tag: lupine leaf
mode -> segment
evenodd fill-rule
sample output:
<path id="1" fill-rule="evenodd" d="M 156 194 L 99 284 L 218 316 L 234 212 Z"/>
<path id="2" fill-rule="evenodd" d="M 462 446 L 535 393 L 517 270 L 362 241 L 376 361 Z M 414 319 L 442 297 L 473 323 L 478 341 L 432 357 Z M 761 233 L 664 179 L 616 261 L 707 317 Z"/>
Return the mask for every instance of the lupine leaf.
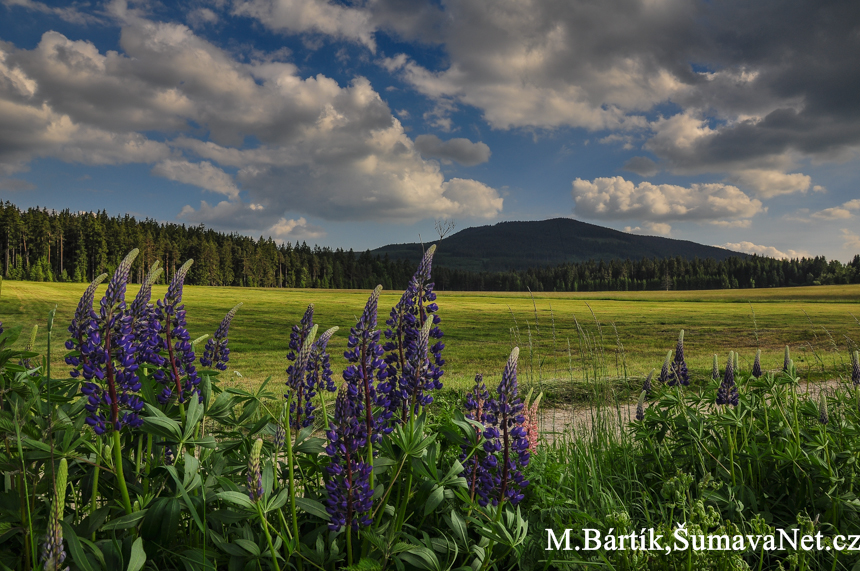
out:
<path id="1" fill-rule="evenodd" d="M 143 539 L 139 536 L 134 542 L 131 549 L 131 553 L 129 563 L 126 571 L 140 571 L 146 563 L 146 554 L 143 548 Z"/>
<path id="2" fill-rule="evenodd" d="M 305 498 L 295 498 L 296 507 L 310 514 L 321 518 L 327 522 L 329 519 L 329 515 L 322 503 L 313 499 Z"/>
<path id="3" fill-rule="evenodd" d="M 75 565 L 84 571 L 96 571 L 87 557 L 78 538 L 73 529 L 69 524 L 61 520 L 60 523 L 63 529 L 63 536 L 69 546 L 70 552 Z"/>
<path id="4" fill-rule="evenodd" d="M 136 526 L 138 522 L 144 518 L 148 510 L 144 508 L 143 510 L 129 514 L 116 518 L 105 524 L 99 529 L 104 530 L 116 530 L 129 529 Z"/>

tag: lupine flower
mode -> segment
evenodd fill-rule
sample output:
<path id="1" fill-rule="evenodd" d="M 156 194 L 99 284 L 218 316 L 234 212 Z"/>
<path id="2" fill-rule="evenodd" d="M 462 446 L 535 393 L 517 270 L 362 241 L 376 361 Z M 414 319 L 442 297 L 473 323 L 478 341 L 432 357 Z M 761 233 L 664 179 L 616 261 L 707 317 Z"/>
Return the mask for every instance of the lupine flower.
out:
<path id="1" fill-rule="evenodd" d="M 383 348 L 386 352 L 387 380 L 380 385 L 380 392 L 385 393 L 389 409 L 397 420 L 404 423 L 411 412 L 417 414 L 421 408 L 432 402 L 433 398 L 427 393 L 443 388 L 440 379 L 443 374 L 442 367 L 445 362 L 441 355 L 445 345 L 439 340 L 444 336 L 438 325 L 442 319 L 436 314 L 439 306 L 435 303 L 436 295 L 433 291 L 434 284 L 430 282 L 433 256 L 435 252 L 435 244 L 427 250 L 401 299 L 392 309 L 386 323 L 388 327 L 385 332 L 386 341 Z M 426 351 L 434 357 L 423 367 L 416 368 L 415 362 L 425 363 L 425 350 L 421 338 L 421 332 L 428 320 L 432 322 L 430 326 Z"/>
<path id="2" fill-rule="evenodd" d="M 489 394 L 483 381 L 482 374 L 478 373 L 475 378 L 474 385 L 471 391 L 466 394 L 466 406 L 465 417 L 469 419 L 474 420 L 482 424 L 485 423 L 486 404 L 489 399 Z M 464 470 L 462 474 L 468 478 L 470 490 L 470 497 L 474 500 L 479 473 L 482 469 L 482 465 L 476 454 L 468 458 L 468 449 L 466 445 L 462 446 L 463 451 L 460 457 L 460 461 L 464 463 Z M 475 427 L 477 442 L 480 443 L 482 436 L 482 431 Z"/>
<path id="3" fill-rule="evenodd" d="M 377 393 L 377 381 L 383 383 L 387 375 L 385 363 L 382 358 L 383 349 L 379 342 L 380 331 L 376 330 L 378 299 L 383 286 L 377 286 L 370 296 L 362 314 L 355 326 L 351 328 L 344 356 L 350 364 L 344 371 L 343 376 L 351 399 L 358 399 L 360 394 L 362 402 L 355 401 L 358 414 L 363 415 L 368 436 L 373 443 L 377 442 L 383 433 L 388 433 L 393 429 L 387 424 L 392 415 L 388 409 L 389 401 L 385 393 Z M 374 418 L 372 408 L 375 403 L 384 409 Z"/>
<path id="4" fill-rule="evenodd" d="M 860 352 L 856 351 L 851 353 L 852 361 L 852 382 L 855 387 L 860 386 Z"/>
<path id="5" fill-rule="evenodd" d="M 143 421 L 138 414 L 143 407 L 143 402 L 137 394 L 141 387 L 137 372 L 139 366 L 136 360 L 132 317 L 126 310 L 125 296 L 129 272 L 139 250 L 133 249 L 123 260 L 117 268 L 100 303 L 99 314 L 90 311 L 86 332 L 79 347 L 81 372 L 85 381 L 80 390 L 88 398 L 85 408 L 88 412 L 86 421 L 97 434 L 103 434 L 107 429 L 120 430 L 124 426 L 135 428 L 142 425 Z M 80 306 L 86 308 L 87 300 L 82 298 Z"/>
<path id="6" fill-rule="evenodd" d="M 818 419 L 820 424 L 824 425 L 828 424 L 829 420 L 827 400 L 826 393 L 822 390 L 819 394 L 819 417 Z"/>
<path id="7" fill-rule="evenodd" d="M 230 324 L 238 309 L 244 304 L 240 302 L 229 311 L 219 325 L 215 333 L 214 337 L 209 339 L 205 347 L 203 356 L 199 359 L 202 366 L 210 367 L 215 363 L 215 368 L 221 371 L 226 371 L 226 364 L 229 360 L 228 335 Z"/>
<path id="8" fill-rule="evenodd" d="M 785 346 L 784 357 L 783 372 L 788 373 L 791 368 L 791 363 L 789 347 L 788 345 Z"/>
<path id="9" fill-rule="evenodd" d="M 164 461 L 165 465 L 173 465 L 175 461 L 175 455 L 171 446 L 164 446 Z"/>
<path id="10" fill-rule="evenodd" d="M 82 346 L 91 330 L 91 322 L 97 317 L 93 310 L 93 303 L 96 289 L 108 275 L 104 273 L 96 278 L 86 289 L 80 300 L 72 320 L 68 328 L 71 338 L 64 343 L 67 350 L 78 353 L 66 355 L 65 362 L 73 367 L 69 374 L 74 378 L 79 377 L 80 371 L 77 367 L 87 360 L 80 352 Z"/>
<path id="11" fill-rule="evenodd" d="M 307 365 L 318 326 L 313 325 L 303 340 L 303 344 L 298 351 L 294 364 L 288 369 L 289 373 L 287 384 L 288 392 L 285 396 L 290 399 L 290 406 L 288 422 L 291 427 L 298 429 L 309 424 L 307 419 L 302 420 L 302 413 L 305 407 L 304 402 L 310 405 L 310 399 L 307 395 L 306 377 Z"/>
<path id="12" fill-rule="evenodd" d="M 727 405 L 738 406 L 739 400 L 739 393 L 734 378 L 734 353 L 730 352 L 726 367 L 725 375 L 717 391 L 716 405 Z"/>
<path id="13" fill-rule="evenodd" d="M 132 327 L 136 345 L 135 349 L 136 359 L 139 364 L 149 363 L 158 366 L 164 366 L 166 360 L 159 355 L 161 324 L 157 317 L 155 307 L 150 301 L 152 286 L 163 271 L 157 260 L 147 274 L 134 300 L 128 309 L 134 322 Z"/>
<path id="14" fill-rule="evenodd" d="M 644 420 L 644 404 L 645 398 L 647 394 L 647 391 L 643 390 L 640 394 L 637 404 L 635 415 L 636 420 L 640 421 Z"/>
<path id="15" fill-rule="evenodd" d="M 688 369 L 685 361 L 684 354 L 683 339 L 684 341 L 684 330 L 681 329 L 676 347 L 674 361 L 672 366 L 673 378 L 669 383 L 670 386 L 674 386 L 677 384 L 684 386 L 689 386 L 689 378 Z"/>
<path id="16" fill-rule="evenodd" d="M 523 421 L 522 426 L 525 430 L 528 444 L 528 449 L 530 453 L 536 452 L 540 433 L 539 424 L 539 416 L 538 409 L 542 393 L 530 403 L 527 397 L 523 410 Z"/>
<path id="17" fill-rule="evenodd" d="M 157 397 L 160 403 L 165 404 L 170 401 L 175 389 L 177 399 L 181 404 L 194 394 L 202 398 L 198 387 L 200 380 L 194 365 L 195 357 L 187 327 L 185 307 L 181 304 L 185 276 L 194 260 L 188 260 L 175 273 L 163 300 L 158 300 L 155 315 L 160 322 L 165 337 L 160 342 L 160 347 L 167 350 L 168 356 L 164 366 L 154 372 L 153 377 L 163 386 L 162 391 Z"/>
<path id="18" fill-rule="evenodd" d="M 650 395 L 652 391 L 652 378 L 655 371 L 656 370 L 652 369 L 647 376 L 643 384 L 643 388 L 642 389 L 645 393 Z"/>
<path id="19" fill-rule="evenodd" d="M 264 495 L 261 466 L 261 453 L 263 444 L 263 440 L 258 437 L 252 445 L 249 457 L 247 472 L 247 482 L 249 498 L 255 503 L 262 499 Z"/>
<path id="20" fill-rule="evenodd" d="M 325 486 L 328 496 L 325 502 L 327 512 L 330 516 L 329 530 L 336 531 L 348 527 L 357 531 L 359 526 L 366 527 L 372 523 L 369 513 L 372 507 L 372 493 L 369 482 L 372 466 L 363 460 L 361 450 L 367 443 L 367 425 L 361 417 L 360 409 L 362 384 L 351 386 L 347 384 L 342 387 L 336 399 L 334 417 L 327 432 L 328 444 L 325 451 L 332 458 L 331 462 L 325 469 L 328 476 Z M 359 391 L 358 395 L 350 395 L 349 387 Z"/>
<path id="21" fill-rule="evenodd" d="M 760 378 L 763 374 L 760 361 L 761 357 L 761 350 L 757 350 L 756 356 L 754 362 L 752 369 L 752 375 L 756 378 Z"/>
<path id="22" fill-rule="evenodd" d="M 1 320 L 0 323 L 0 334 L 1 336 L 4 331 L 3 324 Z"/>
<path id="23" fill-rule="evenodd" d="M 668 351 L 663 364 L 658 380 L 662 383 L 670 385 L 668 386 L 673 386 L 672 380 L 674 375 L 671 367 L 672 351 Z"/>
<path id="24" fill-rule="evenodd" d="M 60 523 L 63 517 L 67 484 L 68 470 L 67 460 L 63 457 L 60 461 L 56 476 L 56 486 L 53 503 L 50 511 L 48 531 L 42 546 L 41 559 L 44 571 L 59 571 L 66 556 L 63 545 L 63 531 Z"/>
<path id="25" fill-rule="evenodd" d="M 279 423 L 275 427 L 274 441 L 274 445 L 277 450 L 279 450 L 285 445 L 286 432 L 283 426 Z"/>
<path id="26" fill-rule="evenodd" d="M 479 475 L 479 483 L 477 492 L 480 497 L 478 504 L 486 507 L 490 502 L 495 506 L 508 499 L 514 506 L 525 497 L 520 490 L 529 484 L 523 477 L 520 469 L 528 464 L 530 456 L 525 430 L 522 426 L 524 419 L 522 414 L 523 404 L 517 396 L 517 378 L 516 369 L 519 350 L 515 347 L 507 362 L 496 396 L 488 401 L 487 408 L 483 448 L 486 454 L 482 459 L 483 469 Z"/>
<path id="27" fill-rule="evenodd" d="M 309 304 L 299 324 L 292 326 L 289 345 L 290 351 L 287 355 L 287 360 L 294 364 L 297 354 L 303 345 L 306 338 L 314 324 L 313 322 L 314 304 Z M 292 363 L 287 370 L 288 375 L 292 373 Z"/>
<path id="28" fill-rule="evenodd" d="M 718 362 L 718 358 L 717 354 L 713 354 L 712 377 L 713 381 L 720 381 L 720 376 Z"/>

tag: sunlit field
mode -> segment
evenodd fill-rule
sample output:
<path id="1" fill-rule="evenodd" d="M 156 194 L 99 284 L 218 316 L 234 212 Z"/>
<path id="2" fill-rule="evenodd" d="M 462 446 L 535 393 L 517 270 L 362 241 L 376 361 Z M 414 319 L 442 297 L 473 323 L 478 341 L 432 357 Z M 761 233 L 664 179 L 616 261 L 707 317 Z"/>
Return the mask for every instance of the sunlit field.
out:
<path id="1" fill-rule="evenodd" d="M 465 389 L 478 371 L 494 383 L 512 346 L 521 347 L 520 376 L 524 382 L 535 381 L 549 385 L 582 382 L 598 377 L 638 378 L 661 365 L 666 352 L 674 347 L 680 329 L 684 329 L 686 354 L 693 379 L 709 376 L 714 351 L 722 356 L 732 350 L 739 352 L 741 367 L 750 367 L 757 348 L 762 350 L 762 365 L 765 370 L 781 370 L 784 346 L 789 345 L 801 378 L 834 378 L 848 374 L 848 351 L 860 337 L 860 285 L 764 289 L 650 292 L 553 293 L 437 292 L 445 338 L 445 388 Z M 342 354 L 348 334 L 370 292 L 351 290 L 262 289 L 186 286 L 184 296 L 192 338 L 213 333 L 224 314 L 238 302 L 245 302 L 230 328 L 230 383 L 253 388 L 271 375 L 273 383 L 285 381 L 287 345 L 291 326 L 298 322 L 308 303 L 315 303 L 315 320 L 323 330 L 334 325 L 341 328 L 330 345 L 336 378 L 343 366 Z M 54 367 L 62 367 L 64 333 L 86 284 L 20 282 L 4 280 L 0 297 L 0 319 L 7 323 L 44 325 L 49 308 L 58 307 L 53 347 Z M 402 292 L 383 292 L 378 306 L 381 327 Z M 164 286 L 154 288 L 153 300 L 164 296 Z M 44 326 L 36 343 L 45 343 Z M 128 295 L 133 297 L 138 285 L 130 285 Z"/>

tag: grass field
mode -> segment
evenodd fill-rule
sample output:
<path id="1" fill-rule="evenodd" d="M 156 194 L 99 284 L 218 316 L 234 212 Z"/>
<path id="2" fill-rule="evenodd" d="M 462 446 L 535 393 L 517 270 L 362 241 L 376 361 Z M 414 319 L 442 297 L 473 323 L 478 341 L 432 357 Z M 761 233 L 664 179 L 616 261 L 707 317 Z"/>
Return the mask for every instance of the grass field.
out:
<path id="1" fill-rule="evenodd" d="M 757 348 L 762 349 L 764 369 L 781 369 L 784 345 L 789 344 L 798 369 L 804 378 L 834 377 L 848 373 L 849 351 L 860 338 L 860 285 L 770 289 L 651 292 L 549 293 L 437 292 L 445 335 L 446 387 L 463 389 L 479 371 L 494 384 L 513 344 L 521 347 L 520 379 L 555 386 L 577 386 L 596 379 L 642 377 L 652 368 L 659 368 L 667 351 L 674 348 L 679 329 L 685 329 L 686 357 L 694 378 L 710 374 L 713 353 L 718 352 L 722 367 L 729 350 L 740 351 L 742 367 L 749 369 Z M 230 330 L 231 359 L 228 373 L 235 384 L 255 386 L 271 374 L 273 381 L 283 381 L 290 327 L 298 322 L 308 303 L 315 303 L 315 319 L 321 330 L 337 324 L 341 329 L 330 344 L 335 369 L 341 371 L 347 334 L 369 295 L 368 291 L 222 288 L 186 286 L 184 296 L 192 338 L 214 331 L 223 315 L 238 302 L 245 302 Z M 57 305 L 54 345 L 56 371 L 62 370 L 66 329 L 85 284 L 3 281 L 0 299 L 0 318 L 6 326 L 40 324 L 38 346 L 44 348 L 47 311 Z M 401 292 L 383 292 L 379 305 L 381 327 Z M 165 288 L 156 286 L 153 297 L 164 296 Z M 130 286 L 129 298 L 136 294 L 136 286 Z"/>

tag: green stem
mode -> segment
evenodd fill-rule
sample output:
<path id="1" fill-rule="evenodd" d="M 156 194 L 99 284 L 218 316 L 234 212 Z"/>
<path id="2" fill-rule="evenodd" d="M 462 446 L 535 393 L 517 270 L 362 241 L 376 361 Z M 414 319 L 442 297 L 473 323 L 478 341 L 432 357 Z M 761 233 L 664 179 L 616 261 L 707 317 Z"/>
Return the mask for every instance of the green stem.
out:
<path id="1" fill-rule="evenodd" d="M 129 495 L 125 479 L 122 463 L 122 451 L 119 431 L 113 430 L 112 434 L 113 438 L 113 445 L 115 469 L 116 478 L 121 492 L 124 505 L 127 514 L 131 514 L 133 510 L 131 504 Z"/>
<path id="2" fill-rule="evenodd" d="M 295 497 L 294 463 L 292 435 L 290 427 L 290 420 L 288 412 L 287 419 L 287 432 L 285 440 L 287 451 L 288 475 L 289 479 L 288 486 L 289 490 L 290 508 L 294 539 L 298 542 L 299 535 Z M 289 412 L 292 402 L 292 397 L 289 398 L 287 406 Z M 296 440 L 298 436 L 298 428 L 296 434 Z"/>
<path id="3" fill-rule="evenodd" d="M 153 439 L 152 435 L 147 435 L 146 460 L 146 473 L 147 477 L 143 481 L 143 486 L 144 496 L 149 490 L 150 480 L 148 476 L 152 471 L 152 453 Z"/>
<path id="4" fill-rule="evenodd" d="M 276 554 L 268 528 L 268 524 L 264 515 L 259 501 L 255 502 L 257 510 L 267 541 L 268 546 L 271 554 L 274 571 L 279 571 L 280 569 L 277 560 Z"/>
<path id="5" fill-rule="evenodd" d="M 731 428 L 727 428 L 727 434 L 729 442 L 730 466 L 731 470 L 731 474 L 733 487 L 736 486 L 735 466 L 734 459 L 734 443 Z"/>

